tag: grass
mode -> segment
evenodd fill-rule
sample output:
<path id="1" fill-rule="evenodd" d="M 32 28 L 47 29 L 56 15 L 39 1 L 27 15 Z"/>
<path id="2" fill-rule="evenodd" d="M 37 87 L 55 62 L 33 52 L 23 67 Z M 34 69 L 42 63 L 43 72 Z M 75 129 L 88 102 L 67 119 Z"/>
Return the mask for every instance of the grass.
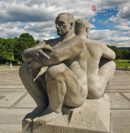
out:
<path id="1" fill-rule="evenodd" d="M 130 68 L 130 60 L 124 59 L 117 59 L 115 60 L 117 67 L 118 68 Z"/>

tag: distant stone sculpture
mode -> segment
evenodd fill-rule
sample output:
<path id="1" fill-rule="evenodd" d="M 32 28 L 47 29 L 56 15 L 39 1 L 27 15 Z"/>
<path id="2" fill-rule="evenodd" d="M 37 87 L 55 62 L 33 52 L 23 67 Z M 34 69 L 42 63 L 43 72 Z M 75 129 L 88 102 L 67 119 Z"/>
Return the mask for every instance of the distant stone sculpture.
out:
<path id="1" fill-rule="evenodd" d="M 61 115 L 62 106 L 73 107 L 77 107 L 81 106 L 87 97 L 88 93 L 87 82 L 87 77 L 86 73 L 87 69 L 87 53 L 86 49 L 85 44 L 80 37 L 76 36 L 74 32 L 75 21 L 73 15 L 66 13 L 62 13 L 57 16 L 55 21 L 56 25 L 57 33 L 60 37 L 55 39 L 49 40 L 44 43 L 44 42 L 37 46 L 33 48 L 28 49 L 23 52 L 23 58 L 25 63 L 20 67 L 19 73 L 22 81 L 25 87 L 30 94 L 36 102 L 37 106 L 32 112 L 28 114 L 25 118 L 30 118 L 32 119 L 36 117 L 44 114 L 43 119 L 46 121 L 53 118 Z M 40 77 L 36 78 L 40 71 L 41 71 Z M 42 72 L 41 68 L 45 69 Z M 47 44 L 50 45 L 51 46 L 47 46 Z M 49 112 L 46 116 L 45 114 Z"/>
<path id="2" fill-rule="evenodd" d="M 61 110 L 63 106 L 68 107 L 77 107 L 81 106 L 84 102 L 86 98 L 100 98 L 103 94 L 105 90 L 106 85 L 113 75 L 115 68 L 115 63 L 112 61 L 115 57 L 115 53 L 104 44 L 103 43 L 88 39 L 87 37 L 86 27 L 89 28 L 85 20 L 77 20 L 75 24 L 74 18 L 71 14 L 67 13 L 62 13 L 57 16 L 55 21 L 56 25 L 57 33 L 60 37 L 55 39 L 48 40 L 44 42 L 42 42 L 36 46 L 28 49 L 23 52 L 23 58 L 24 62 L 21 66 L 19 72 L 22 81 L 26 89 L 36 102 L 37 106 L 33 111 L 25 116 L 25 119 L 29 118 L 32 119 L 38 116 L 43 115 L 43 121 L 48 121 L 51 119 L 58 117 L 62 115 Z M 100 60 L 103 56 L 106 59 Z"/>
<path id="3" fill-rule="evenodd" d="M 102 42 L 96 40 L 88 39 L 88 33 L 89 27 L 90 25 L 88 21 L 84 19 L 77 19 L 75 25 L 75 31 L 76 35 L 80 36 L 84 41 L 86 45 L 87 51 L 87 70 L 88 88 L 88 98 L 99 98 L 103 95 L 107 84 L 112 78 L 114 74 L 116 65 L 115 66 L 115 62 L 112 60 L 116 57 L 115 53 Z"/>

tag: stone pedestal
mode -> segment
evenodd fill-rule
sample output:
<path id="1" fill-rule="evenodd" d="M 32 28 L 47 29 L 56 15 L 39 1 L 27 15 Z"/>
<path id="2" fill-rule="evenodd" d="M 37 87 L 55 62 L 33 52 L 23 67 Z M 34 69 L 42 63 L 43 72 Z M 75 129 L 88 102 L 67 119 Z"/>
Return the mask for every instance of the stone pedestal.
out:
<path id="1" fill-rule="evenodd" d="M 74 109 L 68 110 L 64 110 L 64 114 L 61 116 L 47 123 L 43 123 L 42 120 L 43 119 L 39 117 L 38 120 L 39 118 L 41 122 L 37 122 L 37 120 L 31 121 L 27 120 L 23 120 L 22 126 L 23 132 L 24 133 L 110 133 L 110 101 L 108 95 L 105 94 L 104 97 L 100 98 L 101 99 L 92 100 L 86 99 L 85 103 L 81 107 Z"/>

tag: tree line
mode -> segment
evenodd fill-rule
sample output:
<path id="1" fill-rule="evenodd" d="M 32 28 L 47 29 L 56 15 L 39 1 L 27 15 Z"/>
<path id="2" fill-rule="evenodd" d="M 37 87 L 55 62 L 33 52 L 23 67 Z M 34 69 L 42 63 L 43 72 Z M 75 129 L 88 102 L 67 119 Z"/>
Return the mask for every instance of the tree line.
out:
<path id="1" fill-rule="evenodd" d="M 108 47 L 110 47 L 114 52 L 115 50 L 116 55 L 116 59 L 130 59 L 130 47 L 126 47 L 122 48 L 124 47 L 119 47 L 119 48 L 115 46 L 110 46 L 109 44 Z"/>
<path id="2" fill-rule="evenodd" d="M 17 64 L 21 63 L 22 62 L 22 58 L 21 55 L 24 49 L 32 47 L 36 45 L 36 42 L 32 36 L 28 33 L 24 33 L 22 34 L 18 37 L 10 38 L 4 39 L 6 38 L 0 38 L 0 64 L 3 64 L 11 62 Z"/>
<path id="3" fill-rule="evenodd" d="M 36 45 L 38 41 L 35 41 L 33 37 L 33 36 L 28 33 L 24 33 L 22 34 L 18 37 L 10 38 L 4 39 L 6 38 L 0 38 L 0 64 L 3 64 L 11 62 L 17 64 L 18 64 L 22 63 L 22 59 L 21 55 L 24 49 L 32 47 Z M 119 48 L 115 46 L 112 46 L 108 45 L 108 47 L 109 47 L 113 50 L 114 50 L 116 54 L 116 58 L 119 59 L 130 59 L 130 48 L 125 49 L 123 48 Z"/>

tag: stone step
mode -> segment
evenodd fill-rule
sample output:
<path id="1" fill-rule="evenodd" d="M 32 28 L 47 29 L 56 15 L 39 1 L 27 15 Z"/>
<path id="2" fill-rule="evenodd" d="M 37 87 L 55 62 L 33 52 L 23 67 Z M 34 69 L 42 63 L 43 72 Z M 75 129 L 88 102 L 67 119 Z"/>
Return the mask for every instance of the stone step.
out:
<path id="1" fill-rule="evenodd" d="M 126 90 L 124 89 L 130 89 L 130 85 L 126 85 L 122 86 L 116 85 L 115 86 L 113 85 L 111 86 L 107 86 L 107 89 L 110 90 L 116 90 L 114 89 L 118 90 L 122 89 Z"/>
<path id="2" fill-rule="evenodd" d="M 1 92 L 0 95 L 1 98 L 0 103 L 0 108 L 10 108 L 14 106 L 15 104 L 16 106 L 16 102 L 17 103 L 22 99 L 24 98 L 22 97 L 26 97 L 24 96 L 28 94 L 25 92 L 14 92 L 10 91 L 12 92 Z"/>
<path id="3" fill-rule="evenodd" d="M 3 108 L 5 109 L 1 108 L 0 111 L 0 125 L 3 124 L 9 125 L 12 124 L 10 125 L 17 124 L 21 124 L 21 122 L 25 115 L 33 109 L 7 109 Z"/>
<path id="4" fill-rule="evenodd" d="M 21 124 L 13 124 L 9 125 L 5 124 L 1 124 L 3 125 L 0 125 L 0 133 L 22 133 L 22 131 Z"/>
<path id="5" fill-rule="evenodd" d="M 120 90 L 118 89 L 115 89 L 111 90 L 107 90 L 104 92 L 109 93 L 120 93 L 121 91 L 121 93 L 125 92 L 126 93 L 130 93 L 130 89 L 123 89 L 125 90 L 121 89 Z"/>
<path id="6" fill-rule="evenodd" d="M 113 130 L 114 132 L 112 133 L 130 133 L 130 110 L 111 110 L 111 115 L 112 113 L 111 118 L 112 116 L 112 122 L 110 122 L 114 124 L 112 124 Z"/>
<path id="7" fill-rule="evenodd" d="M 5 88 L 11 89 L 16 88 L 17 88 L 20 89 L 18 88 L 22 89 L 25 87 L 22 85 L 9 85 L 5 84 L 7 85 L 0 85 L 0 89 Z"/>
<path id="8" fill-rule="evenodd" d="M 111 109 L 130 109 L 130 102 L 129 97 L 128 97 L 122 93 L 108 93 L 109 97 L 110 95 L 111 105 Z"/>

